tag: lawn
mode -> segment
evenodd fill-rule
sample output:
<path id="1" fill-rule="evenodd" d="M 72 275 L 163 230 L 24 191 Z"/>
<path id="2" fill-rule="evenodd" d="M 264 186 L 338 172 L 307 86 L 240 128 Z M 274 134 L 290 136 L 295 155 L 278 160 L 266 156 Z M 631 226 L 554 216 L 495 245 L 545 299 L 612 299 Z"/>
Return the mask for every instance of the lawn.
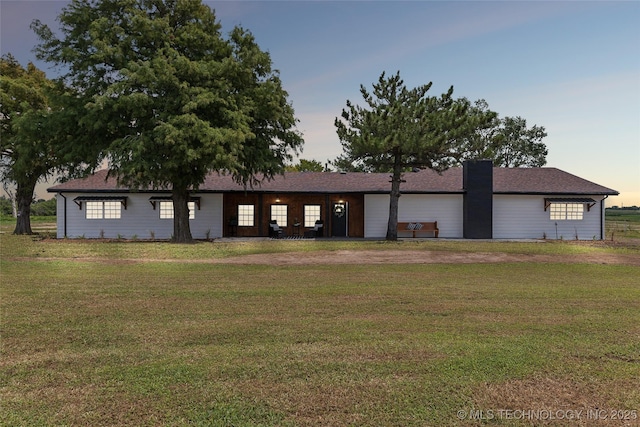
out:
<path id="1" fill-rule="evenodd" d="M 431 426 L 454 425 L 639 425 L 640 402 L 640 267 L 626 264 L 575 263 L 365 264 L 289 266 L 194 262 L 206 258 L 229 259 L 248 254 L 269 254 L 293 251 L 310 256 L 319 251 L 358 250 L 416 250 L 466 253 L 475 251 L 530 254 L 575 255 L 622 254 L 640 257 L 639 249 L 573 243 L 365 242 L 271 242 L 177 245 L 167 243 L 59 241 L 3 234 L 0 238 L 2 356 L 0 360 L 0 425 L 271 426 Z"/>
<path id="2" fill-rule="evenodd" d="M 640 210 L 622 209 L 606 209 L 606 234 L 608 238 L 613 239 L 635 238 L 640 240 Z"/>

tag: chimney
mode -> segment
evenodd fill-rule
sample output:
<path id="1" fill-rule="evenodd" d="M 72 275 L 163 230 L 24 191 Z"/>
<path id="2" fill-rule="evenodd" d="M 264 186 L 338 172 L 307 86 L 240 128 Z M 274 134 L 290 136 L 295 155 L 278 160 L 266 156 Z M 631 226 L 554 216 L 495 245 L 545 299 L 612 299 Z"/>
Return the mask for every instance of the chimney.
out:
<path id="1" fill-rule="evenodd" d="M 469 160 L 463 162 L 463 187 L 464 191 L 463 202 L 463 237 L 469 239 L 489 239 L 493 238 L 492 227 L 493 195 L 493 165 L 491 160 Z"/>

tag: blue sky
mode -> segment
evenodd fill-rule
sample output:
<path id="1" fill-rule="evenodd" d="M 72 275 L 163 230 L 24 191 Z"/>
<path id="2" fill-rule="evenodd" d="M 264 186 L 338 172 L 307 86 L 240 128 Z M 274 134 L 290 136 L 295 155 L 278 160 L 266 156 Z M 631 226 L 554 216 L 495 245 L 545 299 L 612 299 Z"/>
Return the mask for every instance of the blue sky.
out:
<path id="1" fill-rule="evenodd" d="M 333 123 L 348 100 L 362 104 L 359 88 L 362 83 L 369 89 L 382 72 L 394 73 L 398 70 L 409 88 L 433 81 L 431 95 L 439 95 L 454 85 L 454 96 L 485 100 L 501 116 L 522 116 L 529 125 L 544 126 L 549 134 L 544 140 L 549 150 L 547 166 L 556 167 L 619 191 L 622 195 L 610 198 L 608 205 L 640 205 L 640 2 L 530 2 L 448 1 L 229 1 L 208 3 L 216 12 L 225 32 L 238 25 L 252 31 L 263 50 L 269 51 L 294 107 L 306 143 L 301 158 L 324 162 L 337 156 L 342 150 Z M 35 59 L 31 50 L 37 41 L 29 28 L 30 21 L 37 18 L 57 29 L 56 17 L 66 1 L 14 1 L 0 0 L 0 48 L 3 54 L 11 52 L 23 65 Z M 56 74 L 48 65 L 36 62 L 51 78 Z M 39 190 L 38 197 L 48 196 Z"/>

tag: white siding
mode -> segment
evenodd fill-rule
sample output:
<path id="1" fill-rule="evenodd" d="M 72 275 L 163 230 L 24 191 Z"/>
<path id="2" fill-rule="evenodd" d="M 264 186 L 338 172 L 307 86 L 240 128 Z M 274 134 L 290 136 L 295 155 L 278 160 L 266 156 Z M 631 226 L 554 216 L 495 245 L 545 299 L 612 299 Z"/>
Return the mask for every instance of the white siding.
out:
<path id="1" fill-rule="evenodd" d="M 588 196 L 599 202 L 588 211 L 585 206 L 582 220 L 551 220 L 549 210 L 544 209 L 544 197 L 558 197 L 558 196 L 506 195 L 493 195 L 493 238 L 523 238 L 538 239 L 542 238 L 572 240 L 578 239 L 583 240 L 601 239 L 602 210 L 601 205 L 602 196 Z"/>
<path id="2" fill-rule="evenodd" d="M 173 219 L 160 219 L 158 207 L 154 210 L 152 205 L 149 201 L 151 194 L 137 193 L 109 193 L 108 196 L 118 196 L 127 197 L 127 210 L 122 207 L 120 219 L 85 219 L 85 202 L 81 210 L 73 200 L 79 196 L 91 196 L 91 194 L 65 193 L 66 201 L 66 237 L 71 238 L 83 237 L 88 238 L 136 238 L 141 240 L 154 238 L 159 239 L 169 239 L 173 233 Z M 200 210 L 196 206 L 195 219 L 190 220 L 190 227 L 193 238 L 204 239 L 208 234 L 210 238 L 221 237 L 223 229 L 222 218 L 222 194 L 192 194 L 201 197 Z M 61 195 L 57 195 L 57 235 L 59 239 L 65 237 L 65 200 Z"/>
<path id="3" fill-rule="evenodd" d="M 398 211 L 398 222 L 429 221 L 437 221 L 440 232 L 440 237 L 455 238 L 461 238 L 463 234 L 462 223 L 463 225 L 462 208 L 463 199 L 461 195 L 441 195 L 427 194 L 423 195 L 405 194 L 400 196 Z M 387 229 L 389 204 L 389 195 L 365 195 L 365 237 L 372 238 L 385 238 Z M 398 237 L 410 237 L 410 235 L 400 232 Z"/>
<path id="4" fill-rule="evenodd" d="M 389 206 L 389 195 L 373 194 L 365 194 L 364 199 L 364 238 L 385 238 L 387 229 Z"/>

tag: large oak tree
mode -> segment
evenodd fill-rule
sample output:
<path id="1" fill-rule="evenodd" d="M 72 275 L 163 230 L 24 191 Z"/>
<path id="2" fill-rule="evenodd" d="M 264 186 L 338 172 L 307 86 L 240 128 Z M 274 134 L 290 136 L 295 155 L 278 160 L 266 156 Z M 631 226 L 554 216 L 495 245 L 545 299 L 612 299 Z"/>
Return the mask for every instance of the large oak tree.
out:
<path id="1" fill-rule="evenodd" d="M 14 234 L 32 234 L 30 219 L 30 212 L 36 184 L 50 175 L 59 163 L 51 139 L 44 128 L 44 122 L 51 111 L 50 96 L 54 86 L 53 82 L 47 79 L 45 73 L 30 63 L 24 69 L 11 54 L 7 54 L 0 59 L 0 130 L 2 135 L 0 139 L 0 174 L 5 185 L 14 187 L 17 219 Z"/>
<path id="2" fill-rule="evenodd" d="M 188 203 L 191 192 L 195 191 L 211 171 L 222 171 L 230 174 L 241 184 L 254 185 L 283 171 L 285 162 L 302 147 L 302 137 L 295 129 L 294 112 L 268 54 L 260 49 L 251 33 L 236 26 L 225 39 L 213 11 L 199 0 L 73 0 L 59 15 L 61 37 L 56 36 L 48 27 L 36 21 L 32 26 L 42 41 L 37 50 L 39 57 L 59 65 L 67 70 L 63 78 L 81 93 L 85 101 L 78 115 L 78 124 L 87 129 L 87 142 L 107 147 L 110 170 L 122 184 L 137 188 L 170 189 L 174 207 L 174 242 L 190 242 L 192 238 L 189 226 Z"/>
<path id="3" fill-rule="evenodd" d="M 397 240 L 398 205 L 403 174 L 414 168 L 428 168 L 438 171 L 443 171 L 457 162 L 458 150 L 463 141 L 479 129 L 489 126 L 495 118 L 495 113 L 472 110 L 469 102 L 465 99 L 453 99 L 453 87 L 440 96 L 428 96 L 432 83 L 410 89 L 406 87 L 399 72 L 392 76 L 381 74 L 371 93 L 361 84 L 360 90 L 367 107 L 362 107 L 347 101 L 347 108 L 343 110 L 341 118 L 336 118 L 335 124 L 344 152 L 342 163 L 345 158 L 354 163 L 361 170 L 391 173 L 391 188 L 387 240 Z"/>

